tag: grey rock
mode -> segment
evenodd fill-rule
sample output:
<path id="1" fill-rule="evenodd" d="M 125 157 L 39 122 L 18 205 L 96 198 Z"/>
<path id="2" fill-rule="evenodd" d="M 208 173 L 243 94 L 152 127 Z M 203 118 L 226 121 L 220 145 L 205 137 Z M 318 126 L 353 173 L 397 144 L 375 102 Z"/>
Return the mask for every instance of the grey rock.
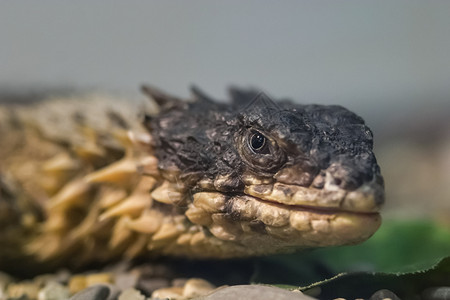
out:
<path id="1" fill-rule="evenodd" d="M 40 287 L 44 287 L 50 282 L 55 282 L 56 280 L 56 275 L 54 274 L 42 274 L 33 278 L 33 283 Z"/>
<path id="2" fill-rule="evenodd" d="M 12 277 L 5 273 L 1 272 L 0 273 L 0 299 L 5 296 L 6 290 L 7 285 L 14 280 Z"/>
<path id="3" fill-rule="evenodd" d="M 111 292 L 110 287 L 106 285 L 94 285 L 79 292 L 72 296 L 69 300 L 108 300 L 109 296 Z"/>
<path id="4" fill-rule="evenodd" d="M 391 291 L 386 289 L 382 289 L 374 293 L 370 298 L 370 300 L 380 300 L 387 299 L 396 300 L 400 300 L 400 298 L 395 294 Z"/>
<path id="5" fill-rule="evenodd" d="M 38 300 L 59 300 L 68 299 L 70 295 L 69 289 L 59 283 L 52 281 L 46 284 L 44 288 L 40 290 L 38 296 Z"/>
<path id="6" fill-rule="evenodd" d="M 311 300 L 315 299 L 302 293 L 298 291 L 290 291 L 283 289 L 275 287 L 258 285 L 237 285 L 218 289 L 208 295 L 195 298 L 195 300 L 227 300 L 231 299 L 236 300 L 242 299 L 249 300 L 274 300 L 272 299 L 281 300 Z"/>
<path id="7" fill-rule="evenodd" d="M 138 282 L 136 288 L 140 290 L 146 294 L 144 295 L 150 296 L 155 290 L 168 287 L 170 286 L 170 282 L 168 279 L 164 278 L 141 278 Z"/>
<path id="8" fill-rule="evenodd" d="M 107 299 L 108 300 L 117 300 L 122 290 L 117 287 L 116 285 L 112 284 L 104 284 L 104 285 L 109 287 L 110 291 L 110 293 Z"/>
<path id="9" fill-rule="evenodd" d="M 136 287 L 138 283 L 139 277 L 139 275 L 135 273 L 127 272 L 129 273 L 120 273 L 115 276 L 114 284 L 121 290 L 125 290 L 127 289 Z"/>
<path id="10" fill-rule="evenodd" d="M 62 270 L 57 271 L 57 273 L 55 273 L 55 277 L 54 280 L 59 283 L 63 284 L 69 282 L 71 276 L 72 276 L 71 272 L 65 269 L 60 269 Z"/>
<path id="11" fill-rule="evenodd" d="M 449 300 L 450 298 L 450 288 L 449 286 L 445 287 L 444 286 L 442 287 L 434 287 L 428 288 L 422 292 L 422 299 L 425 300 Z"/>
<path id="12" fill-rule="evenodd" d="M 186 278 L 176 278 L 172 280 L 172 284 L 171 285 L 175 287 L 183 287 L 186 283 L 189 280 Z"/>
<path id="13" fill-rule="evenodd" d="M 9 298 L 5 298 L 8 300 L 33 300 L 31 299 L 26 295 L 24 295 L 26 294 L 22 295 L 19 297 Z"/>
<path id="14" fill-rule="evenodd" d="M 130 288 L 123 291 L 118 298 L 118 300 L 145 300 L 146 298 L 145 296 L 141 294 L 138 290 L 131 288 Z"/>

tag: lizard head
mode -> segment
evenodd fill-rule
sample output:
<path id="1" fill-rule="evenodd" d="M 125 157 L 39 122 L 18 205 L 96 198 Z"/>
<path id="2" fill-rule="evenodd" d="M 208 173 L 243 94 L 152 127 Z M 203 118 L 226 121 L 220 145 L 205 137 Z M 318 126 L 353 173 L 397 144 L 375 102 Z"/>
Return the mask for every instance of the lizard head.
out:
<path id="1" fill-rule="evenodd" d="M 185 196 L 180 202 L 188 221 L 195 226 L 201 226 L 204 232 L 221 245 L 217 251 L 227 256 L 257 255 L 292 251 L 299 249 L 360 243 L 370 237 L 379 227 L 381 220 L 378 211 L 384 200 L 383 178 L 373 152 L 373 134 L 359 116 L 340 106 L 308 105 L 295 104 L 289 101 L 274 102 L 264 94 L 253 91 L 231 90 L 232 104 L 217 103 L 197 89 L 193 89 L 196 101 L 190 103 L 177 100 L 150 89 L 149 93 L 162 105 L 160 114 L 149 119 L 146 124 L 155 139 L 155 150 L 162 176 L 171 182 L 176 182 Z"/>

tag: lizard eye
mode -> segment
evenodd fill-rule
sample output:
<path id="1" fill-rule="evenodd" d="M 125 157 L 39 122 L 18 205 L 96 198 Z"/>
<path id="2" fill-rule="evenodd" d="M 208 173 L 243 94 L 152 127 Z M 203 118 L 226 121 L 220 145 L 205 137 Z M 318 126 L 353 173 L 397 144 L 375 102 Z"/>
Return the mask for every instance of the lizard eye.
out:
<path id="1" fill-rule="evenodd" d="M 286 156 L 283 150 L 279 146 L 276 139 L 261 131 L 253 128 L 251 128 L 239 137 L 239 150 L 242 158 L 251 169 L 270 172 L 276 170 L 285 162 Z"/>
<path id="2" fill-rule="evenodd" d="M 248 144 L 250 148 L 254 153 L 259 154 L 269 154 L 270 152 L 267 146 L 267 139 L 263 134 L 258 131 L 254 130 L 253 129 L 250 135 L 249 134 Z"/>

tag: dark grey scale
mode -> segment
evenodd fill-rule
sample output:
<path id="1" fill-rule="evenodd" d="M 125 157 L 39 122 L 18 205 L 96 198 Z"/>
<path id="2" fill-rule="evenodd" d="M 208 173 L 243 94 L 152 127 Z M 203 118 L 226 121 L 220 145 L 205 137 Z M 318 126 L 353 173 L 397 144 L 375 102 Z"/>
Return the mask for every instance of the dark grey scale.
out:
<path id="1" fill-rule="evenodd" d="M 224 213 L 228 215 L 230 218 L 232 220 L 236 222 L 243 220 L 243 219 L 239 211 L 233 208 L 234 202 L 232 198 L 228 198 L 230 199 L 227 199 L 224 210 Z"/>
<path id="2" fill-rule="evenodd" d="M 244 187 L 244 186 L 238 175 L 239 174 L 233 173 L 229 176 L 227 176 L 226 180 L 218 180 L 214 181 L 214 187 L 215 187 L 217 191 L 224 192 L 231 192 L 242 191 Z"/>

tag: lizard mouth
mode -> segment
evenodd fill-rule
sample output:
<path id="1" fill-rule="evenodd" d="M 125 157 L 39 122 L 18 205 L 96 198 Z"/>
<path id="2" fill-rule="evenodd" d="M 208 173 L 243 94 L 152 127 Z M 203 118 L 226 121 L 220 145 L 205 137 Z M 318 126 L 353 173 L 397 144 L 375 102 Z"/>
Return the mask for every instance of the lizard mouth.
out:
<path id="1" fill-rule="evenodd" d="M 302 245 L 315 246 L 331 246 L 347 244 L 354 244 L 363 241 L 372 235 L 379 227 L 381 223 L 381 218 L 379 213 L 376 208 L 356 210 L 343 207 L 337 207 L 325 206 L 318 204 L 314 205 L 296 204 L 289 204 L 252 196 L 233 197 L 228 204 L 230 215 L 236 220 L 241 222 L 260 223 L 264 224 L 265 232 L 278 238 L 283 239 L 301 240 Z M 367 201 L 366 194 L 359 194 L 359 201 Z M 354 199 L 351 200 L 356 200 L 356 195 L 353 195 Z"/>
<path id="2" fill-rule="evenodd" d="M 265 200 L 260 198 L 254 197 L 256 201 L 284 209 L 292 211 L 298 211 L 314 213 L 319 214 L 336 214 L 343 213 L 363 216 L 368 215 L 368 216 L 375 215 L 380 215 L 376 212 L 354 211 L 337 208 L 329 207 L 318 206 L 304 205 L 292 205 Z"/>
<path id="3" fill-rule="evenodd" d="M 255 198 L 274 203 L 277 203 L 291 207 L 298 207 L 302 209 L 313 209 L 335 211 L 343 211 L 359 213 L 369 213 L 378 212 L 381 205 L 384 201 L 384 195 L 383 186 L 378 183 L 375 177 L 372 181 L 368 182 L 353 190 L 347 190 L 334 185 L 326 185 L 320 189 L 280 183 L 276 183 L 272 185 L 249 185 L 245 187 L 244 193 Z"/>
<path id="4" fill-rule="evenodd" d="M 204 213 L 203 222 L 212 234 L 219 239 L 239 243 L 252 249 L 257 255 L 259 251 L 266 253 L 274 253 L 279 252 L 280 248 L 289 249 L 335 246 L 360 243 L 370 237 L 379 227 L 381 223 L 381 217 L 378 211 L 382 195 L 375 181 L 362 186 L 356 190 L 351 191 L 331 190 L 325 187 L 321 190 L 277 183 L 271 186 L 247 186 L 242 194 L 227 196 L 219 192 L 199 192 L 193 195 L 193 203 L 186 216 L 195 222 L 200 210 Z M 196 210 L 196 214 L 191 213 Z"/>

